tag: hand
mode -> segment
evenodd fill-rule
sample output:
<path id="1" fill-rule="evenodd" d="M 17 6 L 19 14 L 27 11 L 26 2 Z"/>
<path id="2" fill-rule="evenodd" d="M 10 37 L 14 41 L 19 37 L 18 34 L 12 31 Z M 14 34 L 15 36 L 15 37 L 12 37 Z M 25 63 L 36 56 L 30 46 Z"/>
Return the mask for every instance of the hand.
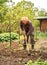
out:
<path id="1" fill-rule="evenodd" d="M 25 40 L 27 40 L 27 36 L 25 34 Z"/>

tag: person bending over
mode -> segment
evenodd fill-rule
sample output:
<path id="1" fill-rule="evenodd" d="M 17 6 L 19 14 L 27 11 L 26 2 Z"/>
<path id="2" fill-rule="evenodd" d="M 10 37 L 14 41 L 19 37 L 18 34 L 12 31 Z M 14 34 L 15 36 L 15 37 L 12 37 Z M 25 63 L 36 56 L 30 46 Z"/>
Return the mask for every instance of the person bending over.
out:
<path id="1" fill-rule="evenodd" d="M 34 33 L 34 28 L 32 24 L 28 19 L 28 17 L 22 17 L 20 23 L 21 30 L 23 31 L 24 37 L 24 46 L 23 44 L 25 50 L 26 48 L 26 40 L 28 44 L 29 38 L 30 36 L 30 40 L 31 48 L 34 49 L 34 42 L 35 44 L 34 40 L 34 36 L 33 31 Z"/>

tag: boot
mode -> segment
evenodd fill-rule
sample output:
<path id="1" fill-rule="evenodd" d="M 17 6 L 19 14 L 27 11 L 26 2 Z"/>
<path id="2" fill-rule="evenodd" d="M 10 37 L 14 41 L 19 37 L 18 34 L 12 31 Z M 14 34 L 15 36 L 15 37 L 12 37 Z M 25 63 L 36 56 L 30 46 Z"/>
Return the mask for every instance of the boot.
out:
<path id="1" fill-rule="evenodd" d="M 31 53 L 29 49 L 28 54 L 28 56 L 31 56 Z"/>

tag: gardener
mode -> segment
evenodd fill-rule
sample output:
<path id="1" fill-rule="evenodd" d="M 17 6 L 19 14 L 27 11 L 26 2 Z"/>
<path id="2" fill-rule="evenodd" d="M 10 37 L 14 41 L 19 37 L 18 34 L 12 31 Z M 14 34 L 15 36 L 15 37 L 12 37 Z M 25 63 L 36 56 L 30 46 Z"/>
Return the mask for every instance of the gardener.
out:
<path id="1" fill-rule="evenodd" d="M 22 17 L 21 22 L 20 20 L 20 25 L 22 32 L 23 30 L 24 38 L 24 49 L 26 49 L 26 39 L 28 44 L 29 37 L 30 35 L 30 41 L 32 48 L 33 51 L 34 47 L 34 33 L 33 35 L 34 29 L 31 22 L 29 21 L 27 17 Z"/>

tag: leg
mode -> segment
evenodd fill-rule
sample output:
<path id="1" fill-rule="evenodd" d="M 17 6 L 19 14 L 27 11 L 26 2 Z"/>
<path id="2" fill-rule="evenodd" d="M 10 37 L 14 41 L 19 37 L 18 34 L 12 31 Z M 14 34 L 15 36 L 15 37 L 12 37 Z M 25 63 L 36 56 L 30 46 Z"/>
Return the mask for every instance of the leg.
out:
<path id="1" fill-rule="evenodd" d="M 32 55 L 31 54 L 29 47 L 29 44 L 28 47 L 28 51 L 27 49 L 28 53 L 28 56 Z M 27 44 L 29 41 L 29 34 L 27 37 Z"/>
<path id="2" fill-rule="evenodd" d="M 27 44 L 29 40 L 29 34 L 27 37 Z"/>
<path id="3" fill-rule="evenodd" d="M 26 40 L 24 38 L 24 43 L 23 46 L 25 50 L 26 48 Z"/>
<path id="4" fill-rule="evenodd" d="M 34 48 L 34 43 L 35 45 L 34 36 L 32 33 L 30 36 L 30 41 L 32 48 L 33 50 Z"/>
<path id="5" fill-rule="evenodd" d="M 25 50 L 26 48 L 26 44 L 28 41 L 28 37 L 27 35 L 27 40 L 25 39 L 25 35 L 24 37 L 24 42 L 23 46 Z"/>

